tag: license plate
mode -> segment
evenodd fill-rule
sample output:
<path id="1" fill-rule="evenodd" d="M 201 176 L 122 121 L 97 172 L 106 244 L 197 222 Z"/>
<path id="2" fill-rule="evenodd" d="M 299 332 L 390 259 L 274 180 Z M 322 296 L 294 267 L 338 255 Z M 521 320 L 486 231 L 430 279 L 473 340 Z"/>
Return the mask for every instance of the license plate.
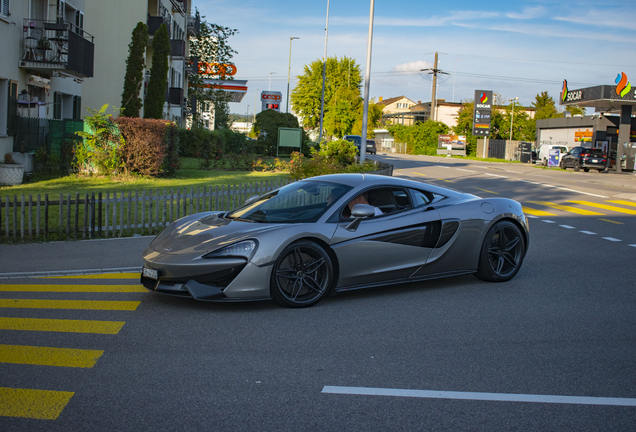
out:
<path id="1" fill-rule="evenodd" d="M 599 160 L 595 159 L 594 158 L 593 163 L 598 163 L 598 161 Z"/>
<path id="2" fill-rule="evenodd" d="M 159 271 L 148 268 L 146 268 L 144 267 L 142 272 L 143 276 L 151 279 L 158 280 L 158 272 Z"/>

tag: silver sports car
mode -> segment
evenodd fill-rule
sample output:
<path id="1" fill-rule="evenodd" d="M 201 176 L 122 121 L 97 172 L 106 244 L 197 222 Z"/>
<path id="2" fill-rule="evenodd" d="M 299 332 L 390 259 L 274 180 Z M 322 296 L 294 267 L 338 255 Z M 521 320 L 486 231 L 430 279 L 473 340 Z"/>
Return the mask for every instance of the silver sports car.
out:
<path id="1" fill-rule="evenodd" d="M 483 280 L 497 282 L 511 280 L 520 269 L 529 244 L 528 222 L 518 201 L 502 198 L 483 198 L 423 183 L 385 176 L 354 174 L 337 174 L 317 177 L 296 182 L 259 197 L 250 198 L 241 208 L 227 212 L 208 212 L 191 215 L 174 222 L 155 238 L 143 255 L 145 262 L 140 281 L 148 290 L 207 301 L 239 301 L 271 299 L 287 307 L 306 307 L 317 303 L 326 293 L 467 274 L 473 274 Z"/>

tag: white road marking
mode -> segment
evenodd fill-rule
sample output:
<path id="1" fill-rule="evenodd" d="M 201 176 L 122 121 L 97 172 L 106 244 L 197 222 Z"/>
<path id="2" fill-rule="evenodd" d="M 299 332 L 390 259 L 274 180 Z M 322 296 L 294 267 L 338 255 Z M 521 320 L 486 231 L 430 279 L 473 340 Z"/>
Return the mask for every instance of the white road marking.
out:
<path id="1" fill-rule="evenodd" d="M 636 244 L 631 244 L 627 246 L 635 247 L 636 249 Z"/>
<path id="2" fill-rule="evenodd" d="M 485 173 L 485 175 L 496 177 L 503 178 L 508 178 L 505 176 L 497 175 L 489 173 Z"/>
<path id="3" fill-rule="evenodd" d="M 475 173 L 477 171 L 468 170 L 464 169 L 456 168 L 457 170 L 467 172 Z"/>
<path id="4" fill-rule="evenodd" d="M 568 229 L 574 229 L 576 228 L 568 225 L 558 225 L 561 227 Z"/>
<path id="5" fill-rule="evenodd" d="M 579 231 L 582 233 L 590 235 L 596 235 L 596 233 L 588 231 Z"/>
<path id="6" fill-rule="evenodd" d="M 526 216 L 527 218 L 538 219 L 538 216 L 537 216 L 526 214 Z"/>
<path id="7" fill-rule="evenodd" d="M 603 237 L 603 239 L 614 242 L 621 242 L 621 240 L 619 239 L 614 238 L 610 237 Z"/>
<path id="8" fill-rule="evenodd" d="M 440 399 L 470 400 L 509 402 L 549 403 L 562 404 L 589 405 L 632 406 L 636 407 L 636 399 L 630 398 L 595 397 L 575 396 L 545 395 L 501 393 L 467 392 L 422 390 L 355 387 L 333 386 L 324 386 L 321 393 L 353 395 L 380 396 L 409 397 Z"/>
<path id="9" fill-rule="evenodd" d="M 549 220 L 542 220 L 543 222 L 548 223 L 556 223 L 555 221 Z"/>
<path id="10" fill-rule="evenodd" d="M 609 198 L 606 196 L 595 194 L 579 191 L 574 190 L 567 188 L 559 187 L 555 187 L 558 189 L 576 193 L 588 195 L 597 197 L 602 198 Z"/>

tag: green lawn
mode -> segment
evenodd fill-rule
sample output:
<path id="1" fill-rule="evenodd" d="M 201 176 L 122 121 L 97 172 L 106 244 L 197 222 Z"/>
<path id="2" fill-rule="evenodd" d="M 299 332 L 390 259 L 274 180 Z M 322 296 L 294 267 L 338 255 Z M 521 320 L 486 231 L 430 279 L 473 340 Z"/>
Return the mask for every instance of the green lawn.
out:
<path id="1" fill-rule="evenodd" d="M 289 178 L 289 173 L 284 173 L 241 171 L 231 171 L 201 170 L 197 169 L 199 163 L 196 158 L 182 158 L 182 168 L 178 170 L 175 178 L 163 178 L 153 179 L 137 177 L 129 177 L 67 176 L 39 180 L 35 179 L 20 185 L 0 187 L 0 196 L 4 200 L 7 195 L 12 199 L 14 195 L 27 197 L 31 195 L 35 198 L 39 193 L 43 198 L 46 193 L 53 199 L 61 194 L 65 195 L 79 193 L 81 197 L 86 193 L 124 192 L 147 189 L 187 189 L 206 186 L 235 185 L 253 182 L 270 181 Z M 40 178 L 46 177 L 42 174 L 35 175 Z"/>

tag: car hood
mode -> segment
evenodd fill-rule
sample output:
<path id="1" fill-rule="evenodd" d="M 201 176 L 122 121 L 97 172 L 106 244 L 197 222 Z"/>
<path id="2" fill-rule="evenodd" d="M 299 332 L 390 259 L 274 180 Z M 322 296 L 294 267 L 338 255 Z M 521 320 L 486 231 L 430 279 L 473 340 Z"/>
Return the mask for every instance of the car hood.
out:
<path id="1" fill-rule="evenodd" d="M 202 255 L 244 239 L 253 238 L 260 233 L 283 228 L 289 224 L 270 224 L 247 222 L 223 218 L 221 214 L 201 214 L 181 219 L 171 224 L 155 238 L 151 245 L 154 251 L 164 254 L 191 254 Z"/>

